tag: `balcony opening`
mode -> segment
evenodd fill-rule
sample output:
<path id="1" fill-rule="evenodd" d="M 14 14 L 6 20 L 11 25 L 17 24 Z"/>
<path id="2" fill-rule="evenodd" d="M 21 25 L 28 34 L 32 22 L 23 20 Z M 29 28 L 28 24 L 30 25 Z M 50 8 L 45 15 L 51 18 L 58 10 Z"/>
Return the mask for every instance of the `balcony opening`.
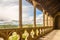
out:
<path id="1" fill-rule="evenodd" d="M 19 0 L 1 0 L 0 3 L 0 29 L 7 29 L 14 28 L 18 28 L 18 26 L 19 22 L 18 24 L 19 18 Z"/>
<path id="2" fill-rule="evenodd" d="M 29 28 L 33 27 L 33 24 L 34 20 L 33 22 L 34 18 L 34 10 L 33 5 L 29 3 L 25 0 L 22 0 L 22 24 L 23 26 L 21 27 L 25 28 L 29 27 Z"/>
<path id="3" fill-rule="evenodd" d="M 39 27 L 43 27 L 43 12 L 40 10 L 36 8 L 36 26 Z"/>

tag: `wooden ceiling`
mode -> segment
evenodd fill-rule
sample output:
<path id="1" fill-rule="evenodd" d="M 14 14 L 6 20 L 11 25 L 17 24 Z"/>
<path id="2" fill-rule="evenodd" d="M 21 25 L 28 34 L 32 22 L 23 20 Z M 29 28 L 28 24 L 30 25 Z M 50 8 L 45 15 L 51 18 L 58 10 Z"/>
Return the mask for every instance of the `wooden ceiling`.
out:
<path id="1" fill-rule="evenodd" d="M 49 14 L 53 15 L 57 13 L 59 10 L 60 12 L 60 0 L 33 0 L 38 3 L 36 4 L 38 5 L 36 5 L 38 9 L 40 9 L 41 11 L 42 8 L 46 10 L 48 13 L 49 11 Z M 32 5 L 32 0 L 26 0 L 29 1 Z"/>

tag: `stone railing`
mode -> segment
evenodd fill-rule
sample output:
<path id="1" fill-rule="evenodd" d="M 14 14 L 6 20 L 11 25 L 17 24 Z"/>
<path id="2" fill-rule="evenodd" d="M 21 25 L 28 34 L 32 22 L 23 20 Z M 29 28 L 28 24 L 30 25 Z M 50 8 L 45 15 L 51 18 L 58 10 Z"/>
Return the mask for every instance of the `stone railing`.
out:
<path id="1" fill-rule="evenodd" d="M 52 27 L 20 28 L 19 29 L 0 29 L 0 37 L 5 39 L 4 40 L 9 40 L 14 37 L 12 37 L 13 35 L 18 34 L 19 36 L 18 38 L 16 37 L 18 40 L 36 40 L 38 38 L 46 34 L 47 33 L 49 32 L 52 31 L 53 28 Z M 15 33 L 15 34 L 14 34 Z M 11 38 L 10 37 L 11 37 Z M 10 39 L 9 39 L 10 38 Z"/>

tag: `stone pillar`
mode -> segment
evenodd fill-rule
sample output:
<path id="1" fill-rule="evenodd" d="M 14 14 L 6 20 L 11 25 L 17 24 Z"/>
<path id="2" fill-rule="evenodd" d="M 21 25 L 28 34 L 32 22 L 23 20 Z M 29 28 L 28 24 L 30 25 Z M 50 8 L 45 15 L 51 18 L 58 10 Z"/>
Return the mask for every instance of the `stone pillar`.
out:
<path id="1" fill-rule="evenodd" d="M 52 21 L 52 15 L 51 18 L 51 25 L 52 27 L 52 23 L 53 19 Z"/>
<path id="2" fill-rule="evenodd" d="M 51 14 L 50 16 L 50 27 L 51 25 Z"/>
<path id="3" fill-rule="evenodd" d="M 45 28 L 45 13 L 46 13 L 44 9 L 43 10 L 43 25 Z"/>
<path id="4" fill-rule="evenodd" d="M 19 0 L 19 28 L 22 28 L 22 0 Z M 22 35 L 20 35 L 20 40 L 22 40 Z"/>
<path id="5" fill-rule="evenodd" d="M 46 20 L 47 24 L 46 24 L 48 27 L 48 12 L 46 12 Z"/>
<path id="6" fill-rule="evenodd" d="M 45 18 L 45 26 L 48 26 L 48 13 L 46 11 Z"/>
<path id="7" fill-rule="evenodd" d="M 53 26 L 53 17 L 51 18 L 52 22 L 51 21 L 52 24 L 51 25 Z"/>
<path id="8" fill-rule="evenodd" d="M 19 28 L 22 28 L 22 0 L 19 0 Z"/>
<path id="9" fill-rule="evenodd" d="M 48 25 L 48 11 L 47 13 L 47 27 Z"/>
<path id="10" fill-rule="evenodd" d="M 48 15 L 48 25 L 50 28 L 50 15 Z"/>
<path id="11" fill-rule="evenodd" d="M 36 27 L 36 4 L 34 0 L 33 0 L 34 12 L 34 27 Z"/>

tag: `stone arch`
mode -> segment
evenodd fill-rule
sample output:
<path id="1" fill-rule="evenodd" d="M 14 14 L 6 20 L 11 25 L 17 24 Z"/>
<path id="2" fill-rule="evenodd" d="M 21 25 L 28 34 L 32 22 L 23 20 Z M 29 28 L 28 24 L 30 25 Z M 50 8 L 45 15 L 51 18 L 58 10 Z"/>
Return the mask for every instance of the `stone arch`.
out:
<path id="1" fill-rule="evenodd" d="M 56 26 L 55 27 L 56 24 L 56 20 L 59 15 L 60 17 L 60 12 L 56 13 L 56 15 L 54 17 L 54 29 Z"/>

